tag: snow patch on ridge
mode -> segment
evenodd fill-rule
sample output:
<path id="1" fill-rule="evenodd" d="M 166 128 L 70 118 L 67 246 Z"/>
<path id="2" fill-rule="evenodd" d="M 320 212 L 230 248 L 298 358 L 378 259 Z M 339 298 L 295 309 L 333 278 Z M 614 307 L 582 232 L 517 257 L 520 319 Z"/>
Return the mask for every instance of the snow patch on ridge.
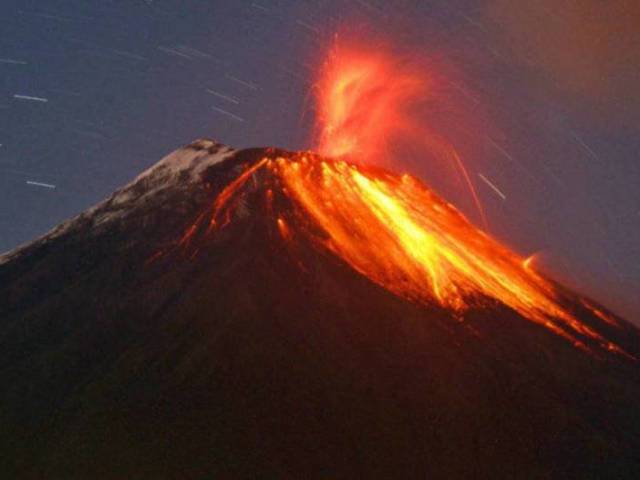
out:
<path id="1" fill-rule="evenodd" d="M 88 221 L 95 227 L 105 224 L 119 218 L 123 217 L 148 199 L 169 188 L 174 188 L 199 181 L 202 172 L 209 167 L 220 163 L 233 155 L 238 151 L 209 139 L 199 139 L 171 153 L 154 165 L 140 174 L 131 182 L 113 193 L 110 197 L 76 216 L 62 223 L 37 239 L 8 252 L 0 256 L 0 265 L 3 265 L 18 255 L 31 245 L 45 243 L 66 233 L 74 228 Z"/>
<path id="2" fill-rule="evenodd" d="M 208 139 L 200 139 L 185 147 L 171 153 L 154 165 L 137 176 L 134 180 L 117 191 L 108 199 L 104 203 L 110 202 L 110 206 L 129 202 L 135 198 L 137 193 L 134 187 L 142 181 L 147 181 L 148 185 L 144 190 L 143 195 L 138 195 L 138 199 L 151 195 L 172 185 L 171 180 L 194 182 L 200 180 L 200 174 L 207 168 L 223 161 L 234 154 L 236 150 Z M 87 212 L 98 209 L 102 204 L 98 204 Z M 188 172 L 186 176 L 182 176 L 182 172 Z"/>
<path id="3" fill-rule="evenodd" d="M 199 139 L 185 147 L 175 151 L 165 157 L 153 166 L 136 177 L 129 185 L 132 185 L 145 178 L 159 174 L 165 176 L 177 175 L 184 171 L 189 171 L 192 180 L 196 180 L 201 172 L 206 168 L 221 162 L 236 151 L 228 147 L 211 140 L 205 139 Z M 126 190 L 126 186 L 121 190 Z"/>

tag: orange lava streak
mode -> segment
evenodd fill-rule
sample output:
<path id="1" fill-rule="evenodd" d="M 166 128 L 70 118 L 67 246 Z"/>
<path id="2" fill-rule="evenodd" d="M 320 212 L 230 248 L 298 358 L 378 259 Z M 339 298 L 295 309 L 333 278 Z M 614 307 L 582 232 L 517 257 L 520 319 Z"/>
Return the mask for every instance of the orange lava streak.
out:
<path id="1" fill-rule="evenodd" d="M 210 221 L 209 229 L 221 228 L 227 225 L 231 220 L 228 209 L 224 209 L 240 188 L 250 179 L 254 172 L 261 168 L 264 164 L 268 163 L 268 159 L 263 159 L 244 171 L 241 175 L 228 185 L 222 191 L 217 197 L 214 203 L 213 210 L 213 214 Z M 222 223 L 220 223 L 219 217 L 224 211 L 226 212 Z"/>
<path id="2" fill-rule="evenodd" d="M 281 235 L 285 240 L 290 240 L 291 238 L 291 233 L 289 228 L 287 224 L 283 218 L 282 217 L 278 217 L 276 222 Z"/>
<path id="3" fill-rule="evenodd" d="M 583 306 L 592 312 L 596 316 L 609 325 L 615 327 L 621 327 L 617 320 L 610 315 L 604 312 L 593 305 L 589 302 L 583 299 L 582 302 Z"/>

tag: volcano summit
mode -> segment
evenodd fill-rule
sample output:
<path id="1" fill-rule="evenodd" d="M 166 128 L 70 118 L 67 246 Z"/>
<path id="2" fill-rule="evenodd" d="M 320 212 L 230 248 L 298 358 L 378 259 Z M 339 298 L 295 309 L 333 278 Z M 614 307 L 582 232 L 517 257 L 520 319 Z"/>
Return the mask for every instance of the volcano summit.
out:
<path id="1" fill-rule="evenodd" d="M 32 243 L 0 257 L 1 450 L 0 471 L 17 478 L 639 478 L 640 422 L 637 405 L 640 394 L 640 334 L 631 324 L 530 269 L 526 261 L 472 225 L 456 209 L 412 177 L 310 154 L 270 149 L 233 150 L 210 140 L 199 140 L 176 151 L 107 199 Z"/>

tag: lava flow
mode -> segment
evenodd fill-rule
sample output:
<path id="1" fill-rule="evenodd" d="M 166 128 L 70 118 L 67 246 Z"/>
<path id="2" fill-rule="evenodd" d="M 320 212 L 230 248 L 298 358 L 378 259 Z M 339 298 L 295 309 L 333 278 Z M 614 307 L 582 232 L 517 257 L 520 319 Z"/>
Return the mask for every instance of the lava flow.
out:
<path id="1" fill-rule="evenodd" d="M 611 351 L 626 355 L 620 348 L 580 321 L 562 305 L 561 295 L 551 283 L 526 266 L 526 260 L 508 249 L 469 222 L 455 207 L 445 201 L 415 178 L 407 174 L 399 176 L 378 168 L 358 165 L 341 160 L 330 160 L 310 154 L 295 154 L 263 159 L 246 170 L 216 199 L 211 218 L 211 225 L 227 225 L 238 202 L 253 188 L 249 179 L 255 175 L 266 188 L 267 211 L 272 211 L 275 225 L 285 241 L 292 241 L 295 235 L 301 235 L 328 249 L 371 280 L 402 297 L 428 304 L 437 304 L 460 316 L 470 307 L 481 307 L 492 301 L 501 302 L 528 319 L 543 326 L 570 341 L 579 348 L 588 349 L 582 339 L 588 339 Z M 273 212 L 274 192 L 285 197 L 294 208 Z M 584 303 L 586 308 L 594 309 L 589 303 Z"/>
<path id="2" fill-rule="evenodd" d="M 418 78 L 384 68 L 385 60 L 379 53 L 371 58 L 350 53 L 345 58 L 332 57 L 320 84 L 320 118 L 323 123 L 318 149 L 322 154 L 275 154 L 250 165 L 218 195 L 209 216 L 207 232 L 219 231 L 233 220 L 234 207 L 260 184 L 264 190 L 265 211 L 273 215 L 274 226 L 287 243 L 303 237 L 331 251 L 361 274 L 399 296 L 422 303 L 440 305 L 459 317 L 470 307 L 480 308 L 493 302 L 499 302 L 587 351 L 587 341 L 626 356 L 624 351 L 576 318 L 555 286 L 528 266 L 527 261 L 472 224 L 463 214 L 414 177 L 407 174 L 397 175 L 371 165 L 370 158 L 383 148 L 388 137 L 410 127 L 402 111 L 407 101 L 424 88 Z M 274 212 L 274 196 L 285 198 L 287 207 Z M 195 224 L 186 232 L 181 244 L 190 238 L 198 228 Z M 580 300 L 586 309 L 595 310 L 588 301 Z M 613 324 L 603 312 L 599 317 Z"/>

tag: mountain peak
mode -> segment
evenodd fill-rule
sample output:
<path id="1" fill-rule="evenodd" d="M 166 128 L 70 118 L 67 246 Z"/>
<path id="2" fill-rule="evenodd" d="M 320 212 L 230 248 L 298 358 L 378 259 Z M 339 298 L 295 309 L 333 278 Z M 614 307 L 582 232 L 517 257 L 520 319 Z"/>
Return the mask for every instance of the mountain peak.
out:
<path id="1" fill-rule="evenodd" d="M 170 177 L 178 176 L 183 172 L 188 171 L 192 179 L 196 178 L 197 174 L 207 167 L 217 164 L 235 152 L 235 150 L 227 146 L 210 139 L 200 138 L 171 153 L 135 178 L 132 184 L 138 181 L 151 176 Z"/>
<path id="2" fill-rule="evenodd" d="M 307 153 L 268 149 L 234 150 L 203 138 L 172 153 L 101 203 L 9 255 L 0 266 L 0 410 L 4 419 L 0 445 L 7 463 L 0 470 L 15 478 L 321 478 L 414 478 L 417 471 L 431 478 L 517 478 L 523 475 L 548 478 L 637 478 L 640 423 L 637 413 L 639 330 L 600 307 L 526 268 L 521 259 L 475 228 L 452 206 L 411 176 Z"/>

